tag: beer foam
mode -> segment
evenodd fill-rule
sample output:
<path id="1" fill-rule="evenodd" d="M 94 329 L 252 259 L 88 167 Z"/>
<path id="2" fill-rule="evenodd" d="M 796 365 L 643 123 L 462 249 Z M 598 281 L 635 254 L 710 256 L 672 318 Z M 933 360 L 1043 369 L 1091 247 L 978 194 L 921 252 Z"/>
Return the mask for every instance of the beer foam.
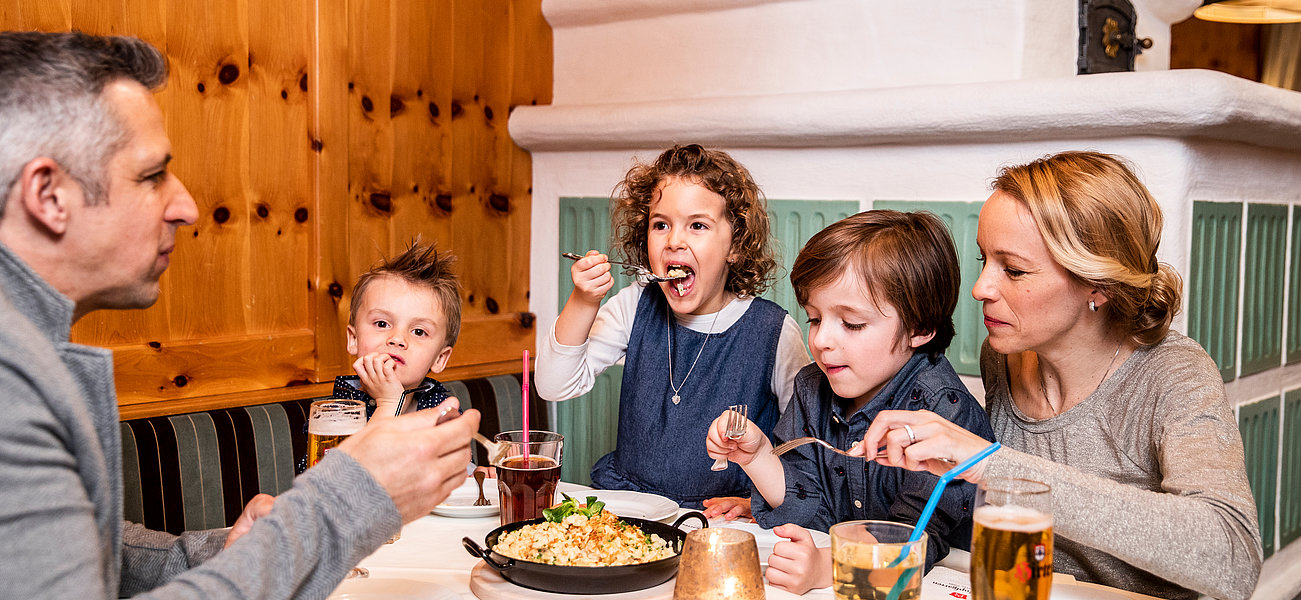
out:
<path id="1" fill-rule="evenodd" d="M 1027 533 L 1037 533 L 1053 526 L 1053 517 L 1031 508 L 1011 505 L 1001 506 L 993 506 L 987 505 L 976 508 L 972 519 L 983 527 L 1007 531 L 1017 531 Z"/>
<path id="2" fill-rule="evenodd" d="M 364 424 L 364 421 L 353 418 L 343 418 L 339 419 L 331 418 L 317 418 L 309 421 L 309 425 L 308 432 L 315 435 L 344 436 L 353 434 L 360 430 Z"/>

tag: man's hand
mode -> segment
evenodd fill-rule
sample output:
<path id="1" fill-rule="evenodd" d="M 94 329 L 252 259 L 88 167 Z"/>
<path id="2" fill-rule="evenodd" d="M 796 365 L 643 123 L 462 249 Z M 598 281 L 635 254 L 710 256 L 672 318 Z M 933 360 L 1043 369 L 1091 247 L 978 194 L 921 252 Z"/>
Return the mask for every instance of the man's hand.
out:
<path id="1" fill-rule="evenodd" d="M 479 427 L 480 413 L 472 409 L 455 418 L 439 423 L 446 417 L 454 415 L 460 403 L 455 397 L 450 397 L 435 409 L 422 410 L 373 423 L 352 436 L 336 448 L 351 456 L 366 468 L 391 496 L 405 524 L 426 515 L 465 480 L 466 468 L 470 460 L 470 436 Z"/>
<path id="2" fill-rule="evenodd" d="M 275 497 L 264 493 L 255 495 L 249 502 L 229 531 L 223 549 L 227 548 L 249 531 L 255 521 L 269 514 L 275 502 Z"/>

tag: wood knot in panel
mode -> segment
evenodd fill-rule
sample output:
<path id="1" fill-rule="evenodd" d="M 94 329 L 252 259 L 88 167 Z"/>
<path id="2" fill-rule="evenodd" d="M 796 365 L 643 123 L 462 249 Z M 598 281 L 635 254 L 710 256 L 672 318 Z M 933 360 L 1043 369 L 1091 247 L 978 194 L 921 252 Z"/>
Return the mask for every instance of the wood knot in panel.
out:
<path id="1" fill-rule="evenodd" d="M 433 102 L 428 102 L 428 111 L 432 119 L 438 119 L 440 112 L 439 108 L 437 104 Z"/>
<path id="2" fill-rule="evenodd" d="M 490 121 L 494 119 L 494 112 L 490 106 L 484 106 L 483 111 L 486 119 Z"/>
<path id="3" fill-rule="evenodd" d="M 205 85 L 201 82 L 197 84 L 197 91 L 201 94 L 205 93 L 206 89 Z"/>
<path id="4" fill-rule="evenodd" d="M 280 93 L 280 98 L 281 96 L 282 100 L 287 100 L 288 96 L 287 90 L 282 89 Z"/>
<path id="5" fill-rule="evenodd" d="M 362 96 L 361 105 L 364 111 L 368 113 L 373 111 L 374 106 L 372 100 L 367 96 Z"/>
<path id="6" fill-rule="evenodd" d="M 374 192 L 369 195 L 369 201 L 370 205 L 381 212 L 388 213 L 392 211 L 392 200 L 390 194 L 383 192 Z"/>
<path id="7" fill-rule="evenodd" d="M 518 321 L 521 328 L 528 329 L 532 329 L 536 320 L 536 316 L 530 312 L 520 312 L 518 315 Z"/>
<path id="8" fill-rule="evenodd" d="M 453 101 L 451 109 L 451 115 L 453 119 L 460 117 L 463 112 L 463 109 L 460 103 Z"/>
<path id="9" fill-rule="evenodd" d="M 397 116 L 401 114 L 405 111 L 405 104 L 401 98 L 393 94 L 390 98 L 390 116 Z"/>
<path id="10" fill-rule="evenodd" d="M 188 378 L 183 375 L 178 375 L 172 379 L 173 383 L 176 387 L 185 387 L 188 383 Z"/>
<path id="11" fill-rule="evenodd" d="M 499 212 L 505 213 L 510 211 L 510 202 L 508 197 L 504 195 L 494 193 L 489 196 L 488 202 L 490 207 Z"/>
<path id="12" fill-rule="evenodd" d="M 258 217 L 264 219 L 269 216 L 269 210 L 266 204 L 258 204 L 255 209 L 255 212 Z"/>
<path id="13" fill-rule="evenodd" d="M 327 292 L 329 296 L 336 299 L 340 299 L 343 294 L 343 287 L 339 283 L 335 282 L 331 282 L 327 288 Z"/>
<path id="14" fill-rule="evenodd" d="M 157 341 L 151 341 L 147 343 L 148 347 L 152 349 L 157 350 L 161 349 L 162 344 Z"/>
<path id="15" fill-rule="evenodd" d="M 300 207 L 295 210 L 294 214 L 294 218 L 296 222 L 301 223 L 305 223 L 309 217 L 308 209 L 304 207 Z"/>
<path id="16" fill-rule="evenodd" d="M 298 81 L 298 85 L 300 90 L 304 92 L 308 92 L 308 79 L 307 74 L 303 73 L 300 77 Z"/>
<path id="17" fill-rule="evenodd" d="M 489 313 L 493 314 L 497 314 L 499 311 L 499 306 L 496 300 L 492 297 L 488 297 L 485 301 L 485 307 Z"/>
<path id="18" fill-rule="evenodd" d="M 230 210 L 222 205 L 214 209 L 212 216 L 215 222 L 219 224 L 224 224 L 230 219 L 231 215 Z"/>
<path id="19" fill-rule="evenodd" d="M 319 153 L 323 150 L 323 142 L 318 139 L 311 139 L 311 148 L 314 152 Z"/>
<path id="20" fill-rule="evenodd" d="M 438 209 L 446 213 L 452 212 L 453 208 L 452 198 L 450 194 L 437 194 L 435 198 L 435 204 Z"/>
<path id="21" fill-rule="evenodd" d="M 240 77 L 240 71 L 238 67 L 232 64 L 226 64 L 221 67 L 218 73 L 218 81 L 224 85 L 231 85 Z"/>

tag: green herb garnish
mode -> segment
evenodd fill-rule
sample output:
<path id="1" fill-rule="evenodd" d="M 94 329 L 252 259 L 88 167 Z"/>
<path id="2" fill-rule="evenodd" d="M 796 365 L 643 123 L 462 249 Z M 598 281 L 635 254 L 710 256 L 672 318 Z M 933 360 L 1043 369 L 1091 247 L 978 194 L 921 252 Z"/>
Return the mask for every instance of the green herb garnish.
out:
<path id="1" fill-rule="evenodd" d="M 603 510 L 605 503 L 597 500 L 595 496 L 586 496 L 586 506 L 580 505 L 578 501 L 563 493 L 564 501 L 554 507 L 543 510 L 543 515 L 546 520 L 552 522 L 562 522 L 566 517 L 576 514 L 585 516 L 590 518 L 599 515 Z"/>

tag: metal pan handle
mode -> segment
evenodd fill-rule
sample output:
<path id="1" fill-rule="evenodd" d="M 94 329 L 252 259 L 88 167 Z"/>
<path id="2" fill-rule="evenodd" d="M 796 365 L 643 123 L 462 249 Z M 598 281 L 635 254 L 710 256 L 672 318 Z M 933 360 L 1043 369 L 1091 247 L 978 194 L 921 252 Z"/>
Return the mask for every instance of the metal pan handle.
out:
<path id="1" fill-rule="evenodd" d="M 672 527 L 680 529 L 680 525 L 687 520 L 693 518 L 698 519 L 701 524 L 701 528 L 708 528 L 708 522 L 706 517 L 701 513 L 697 511 L 692 511 L 686 513 L 681 516 L 673 523 Z"/>
<path id="2" fill-rule="evenodd" d="M 464 548 L 473 556 L 481 559 L 491 567 L 499 572 L 503 572 L 513 567 L 515 560 L 509 559 L 504 563 L 498 563 L 492 558 L 490 553 L 481 548 L 475 541 L 468 537 L 463 537 L 462 543 Z"/>

